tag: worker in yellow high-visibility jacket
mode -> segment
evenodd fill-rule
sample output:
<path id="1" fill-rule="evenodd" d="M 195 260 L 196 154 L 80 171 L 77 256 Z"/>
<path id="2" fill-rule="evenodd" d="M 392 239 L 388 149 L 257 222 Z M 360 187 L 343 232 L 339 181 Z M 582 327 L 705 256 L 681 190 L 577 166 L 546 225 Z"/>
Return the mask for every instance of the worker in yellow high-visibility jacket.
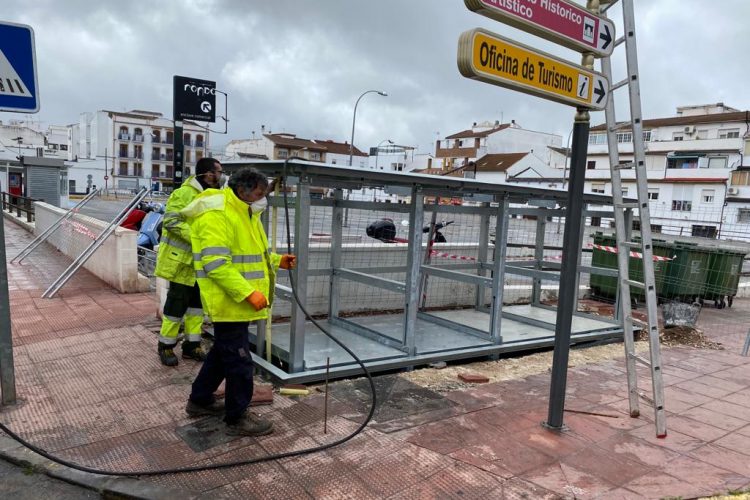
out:
<path id="1" fill-rule="evenodd" d="M 202 323 L 204 315 L 194 268 L 189 224 L 178 213 L 206 189 L 220 187 L 225 181 L 222 166 L 218 160 L 206 157 L 199 160 L 196 165 L 196 175 L 186 179 L 182 186 L 172 192 L 167 202 L 163 222 L 162 232 L 155 271 L 155 275 L 169 280 L 169 288 L 163 310 L 162 324 L 158 341 L 158 352 L 161 362 L 167 366 L 176 366 L 179 360 L 174 353 L 180 326 L 184 322 L 185 339 L 182 345 L 182 357 L 202 361 L 206 360 L 206 354 L 201 346 Z"/>
<path id="2" fill-rule="evenodd" d="M 255 436 L 272 432 L 272 423 L 247 412 L 253 393 L 253 366 L 248 335 L 249 322 L 268 318 L 268 308 L 273 299 L 277 268 L 293 269 L 296 263 L 294 254 L 280 255 L 270 252 L 266 235 L 260 218 L 267 204 L 268 179 L 262 174 L 250 168 L 240 170 L 231 176 L 226 189 L 205 191 L 180 213 L 189 219 L 196 272 L 203 305 L 212 321 L 214 329 L 214 345 L 193 384 L 186 411 L 192 417 L 223 414 L 227 433 L 231 435 Z M 214 393 L 225 379 L 225 405 L 215 401 Z"/>

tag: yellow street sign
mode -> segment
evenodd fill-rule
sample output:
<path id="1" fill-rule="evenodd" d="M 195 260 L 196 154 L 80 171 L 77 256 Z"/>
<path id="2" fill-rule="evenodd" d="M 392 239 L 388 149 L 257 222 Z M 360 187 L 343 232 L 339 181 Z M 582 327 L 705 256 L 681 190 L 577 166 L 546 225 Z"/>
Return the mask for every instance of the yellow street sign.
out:
<path id="1" fill-rule="evenodd" d="M 469 78 L 519 91 L 565 104 L 597 110 L 603 110 L 606 104 L 609 92 L 609 83 L 606 77 L 596 72 L 545 53 L 533 49 L 480 28 L 462 33 L 459 39 L 458 50 L 458 68 L 462 75 Z"/>

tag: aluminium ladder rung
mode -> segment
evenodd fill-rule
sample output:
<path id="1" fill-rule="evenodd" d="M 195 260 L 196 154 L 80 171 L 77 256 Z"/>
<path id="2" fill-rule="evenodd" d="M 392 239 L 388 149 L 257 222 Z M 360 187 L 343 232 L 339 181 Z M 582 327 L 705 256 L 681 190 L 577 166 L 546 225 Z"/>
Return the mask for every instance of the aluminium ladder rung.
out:
<path id="1" fill-rule="evenodd" d="M 651 362 L 645 358 L 636 354 L 630 354 L 631 359 L 632 359 L 641 364 L 645 366 L 650 368 L 651 366 Z"/>
<path id="2" fill-rule="evenodd" d="M 634 280 L 626 279 L 622 281 L 629 286 L 642 289 L 645 290 L 646 288 L 646 284 Z"/>
<path id="3" fill-rule="evenodd" d="M 636 209 L 640 208 L 640 206 L 638 202 L 624 202 L 622 203 L 617 203 L 615 204 L 616 208 L 625 209 Z"/>
<path id="4" fill-rule="evenodd" d="M 629 248 L 640 249 L 642 248 L 642 242 L 624 241 L 622 242 L 618 242 L 618 245 Z"/>
<path id="5" fill-rule="evenodd" d="M 633 325 L 643 329 L 647 329 L 650 328 L 648 322 L 639 319 L 629 315 L 627 318 L 630 322 Z"/>
<path id="6" fill-rule="evenodd" d="M 624 162 L 614 166 L 613 168 L 618 171 L 623 170 L 631 170 L 635 168 L 635 163 L 633 162 Z"/>

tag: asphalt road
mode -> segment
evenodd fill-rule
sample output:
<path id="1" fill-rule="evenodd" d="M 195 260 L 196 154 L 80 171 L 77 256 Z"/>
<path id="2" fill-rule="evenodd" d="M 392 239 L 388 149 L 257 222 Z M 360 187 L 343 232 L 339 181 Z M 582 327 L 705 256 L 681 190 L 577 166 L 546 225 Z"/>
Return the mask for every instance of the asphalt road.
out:
<path id="1" fill-rule="evenodd" d="M 97 492 L 56 479 L 50 477 L 31 468 L 17 466 L 0 459 L 0 498 L 19 500 L 55 499 L 62 500 L 97 499 L 102 498 Z"/>

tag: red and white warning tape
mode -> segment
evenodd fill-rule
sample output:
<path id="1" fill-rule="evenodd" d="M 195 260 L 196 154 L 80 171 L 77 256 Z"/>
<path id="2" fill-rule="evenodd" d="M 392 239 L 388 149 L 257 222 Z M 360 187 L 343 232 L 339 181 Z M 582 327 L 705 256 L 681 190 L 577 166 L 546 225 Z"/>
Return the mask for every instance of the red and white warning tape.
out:
<path id="1" fill-rule="evenodd" d="M 88 237 L 95 240 L 97 237 L 97 235 L 84 225 L 78 222 L 74 221 L 69 221 L 67 220 L 63 223 L 71 227 L 72 230 Z"/>
<path id="2" fill-rule="evenodd" d="M 430 253 L 431 256 L 446 258 L 457 260 L 472 261 L 476 261 L 477 259 L 473 257 L 458 255 L 439 252 L 432 250 Z"/>
<path id="3" fill-rule="evenodd" d="M 609 253 L 618 253 L 617 247 L 593 244 L 589 244 L 589 247 L 602 250 Z M 668 261 L 675 260 L 676 256 L 671 257 L 657 256 L 652 256 L 653 261 L 659 262 L 662 261 Z M 643 257 L 642 253 L 633 251 L 629 251 L 629 256 L 632 257 L 642 259 Z"/>

